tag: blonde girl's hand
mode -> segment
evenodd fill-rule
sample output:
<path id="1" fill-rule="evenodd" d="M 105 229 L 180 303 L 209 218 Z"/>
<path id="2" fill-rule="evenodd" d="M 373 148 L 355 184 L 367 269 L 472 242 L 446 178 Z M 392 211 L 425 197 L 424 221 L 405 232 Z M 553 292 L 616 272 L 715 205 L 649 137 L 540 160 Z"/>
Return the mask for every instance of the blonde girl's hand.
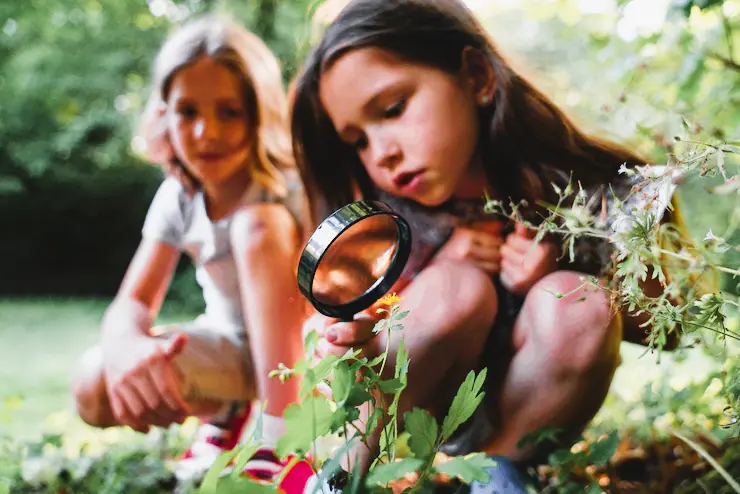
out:
<path id="1" fill-rule="evenodd" d="M 187 341 L 187 335 L 177 334 L 164 342 L 152 337 L 138 336 L 118 340 L 117 344 L 104 345 L 104 367 L 106 386 L 112 412 L 117 422 L 140 432 L 147 432 L 151 425 L 166 427 L 173 423 L 182 422 L 190 413 L 189 406 L 182 397 L 180 390 L 180 379 L 172 363 L 172 359 L 181 352 Z"/>
<path id="2" fill-rule="evenodd" d="M 491 274 L 499 273 L 501 266 L 501 256 L 500 249 L 503 243 L 502 231 L 504 225 L 499 221 L 485 221 L 457 227 L 450 238 L 435 256 L 434 260 L 469 261 Z"/>
<path id="3" fill-rule="evenodd" d="M 526 295 L 535 283 L 547 275 L 558 269 L 559 248 L 555 243 L 544 240 L 535 243 L 536 232 L 517 222 L 514 232 L 508 235 L 500 250 L 501 256 L 501 266 L 500 279 L 503 286 L 512 293 L 522 296 Z"/>

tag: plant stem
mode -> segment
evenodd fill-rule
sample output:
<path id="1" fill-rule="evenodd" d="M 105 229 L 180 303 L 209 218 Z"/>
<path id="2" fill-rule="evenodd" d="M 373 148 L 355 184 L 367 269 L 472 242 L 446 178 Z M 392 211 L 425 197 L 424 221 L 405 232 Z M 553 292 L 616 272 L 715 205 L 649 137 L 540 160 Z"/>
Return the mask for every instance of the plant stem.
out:
<path id="1" fill-rule="evenodd" d="M 659 252 L 665 255 L 679 259 L 689 262 L 694 260 L 692 257 L 664 249 L 659 249 Z M 730 274 L 737 276 L 740 276 L 740 270 L 730 268 L 720 265 L 711 264 L 707 264 L 708 267 Z"/>
<path id="2" fill-rule="evenodd" d="M 697 443 L 675 430 L 671 429 L 671 433 L 685 442 L 695 450 L 724 478 L 737 494 L 740 494 L 740 483 L 733 479 L 727 471 L 703 448 Z"/>

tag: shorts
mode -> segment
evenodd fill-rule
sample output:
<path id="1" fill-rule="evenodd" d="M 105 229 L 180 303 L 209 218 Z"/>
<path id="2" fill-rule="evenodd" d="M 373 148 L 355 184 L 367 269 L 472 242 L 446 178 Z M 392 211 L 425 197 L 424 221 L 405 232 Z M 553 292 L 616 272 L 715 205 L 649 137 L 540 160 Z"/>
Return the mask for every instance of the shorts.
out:
<path id="1" fill-rule="evenodd" d="M 180 372 L 183 380 L 182 389 L 183 398 L 187 401 L 211 400 L 216 401 L 241 401 L 252 400 L 257 396 L 255 375 L 247 338 L 244 330 L 228 331 L 218 329 L 203 315 L 193 321 L 185 323 L 159 326 L 152 328 L 152 336 L 168 339 L 176 332 L 182 332 L 188 336 L 188 340 L 179 354 L 174 357 L 173 362 Z"/>
<path id="2" fill-rule="evenodd" d="M 513 355 L 513 331 L 515 322 L 522 308 L 525 298 L 511 293 L 506 290 L 496 275 L 494 282 L 498 299 L 498 311 L 491 330 L 486 341 L 476 372 L 480 372 L 483 368 L 487 368 L 487 379 L 484 388 L 488 398 L 493 394 L 500 394 L 503 375 Z M 497 412 L 487 405 L 489 400 L 484 399 L 469 420 L 459 427 L 448 441 L 441 446 L 441 452 L 451 456 L 458 456 L 480 451 L 491 441 L 499 423 Z"/>

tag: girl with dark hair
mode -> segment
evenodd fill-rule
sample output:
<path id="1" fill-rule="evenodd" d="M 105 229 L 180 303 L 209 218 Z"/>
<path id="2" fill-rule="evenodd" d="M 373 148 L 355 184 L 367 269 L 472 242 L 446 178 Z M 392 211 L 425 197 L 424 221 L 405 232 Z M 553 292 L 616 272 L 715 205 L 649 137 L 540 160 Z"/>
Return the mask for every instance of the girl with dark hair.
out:
<path id="1" fill-rule="evenodd" d="M 483 196 L 531 206 L 524 209 L 532 223 L 537 224 L 537 204 L 558 202 L 552 182 L 564 189 L 572 175 L 607 215 L 615 211 L 614 194 L 622 198 L 632 186 L 618 170 L 644 164 L 643 159 L 628 149 L 583 133 L 544 95 L 509 66 L 472 13 L 459 0 L 354 0 L 336 17 L 308 57 L 294 84 L 292 123 L 294 151 L 309 192 L 314 220 L 355 199 L 368 198 L 383 200 L 403 214 L 413 226 L 413 251 L 399 290 L 410 313 L 405 322 L 405 345 L 412 361 L 399 415 L 413 407 L 424 407 L 442 418 L 461 382 L 471 369 L 488 368 L 487 398 L 469 424 L 444 449 L 457 455 L 478 449 L 499 457 L 499 465 L 513 472 L 505 458 L 519 462 L 533 460 L 540 451 L 520 442 L 530 433 L 543 428 L 562 428 L 561 440 L 569 441 L 579 434 L 602 405 L 617 365 L 622 334 L 644 335 L 643 320 L 614 307 L 607 292 L 583 288 L 583 273 L 602 274 L 611 253 L 608 243 L 580 242 L 575 263 L 559 260 L 562 248 L 555 237 L 536 242 L 530 228 L 483 212 Z M 377 315 L 366 313 L 347 323 L 315 315 L 303 329 L 320 331 L 320 353 L 344 354 L 349 346 L 362 346 L 370 357 L 386 348 L 385 334 L 372 334 Z M 398 343 L 394 338 L 389 347 L 394 356 Z"/>

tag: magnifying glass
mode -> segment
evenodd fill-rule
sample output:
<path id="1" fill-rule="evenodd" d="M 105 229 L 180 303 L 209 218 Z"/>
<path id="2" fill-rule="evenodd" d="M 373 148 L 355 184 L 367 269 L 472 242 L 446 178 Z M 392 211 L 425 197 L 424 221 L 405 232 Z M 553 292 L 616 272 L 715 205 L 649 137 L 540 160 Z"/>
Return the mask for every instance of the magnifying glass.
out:
<path id="1" fill-rule="evenodd" d="M 411 246 L 411 231 L 407 221 L 381 201 L 361 200 L 340 208 L 322 222 L 310 237 L 301 255 L 298 270 L 298 284 L 302 293 L 321 314 L 345 321 L 352 321 L 354 315 L 369 307 L 385 294 L 399 278 L 409 257 Z"/>

